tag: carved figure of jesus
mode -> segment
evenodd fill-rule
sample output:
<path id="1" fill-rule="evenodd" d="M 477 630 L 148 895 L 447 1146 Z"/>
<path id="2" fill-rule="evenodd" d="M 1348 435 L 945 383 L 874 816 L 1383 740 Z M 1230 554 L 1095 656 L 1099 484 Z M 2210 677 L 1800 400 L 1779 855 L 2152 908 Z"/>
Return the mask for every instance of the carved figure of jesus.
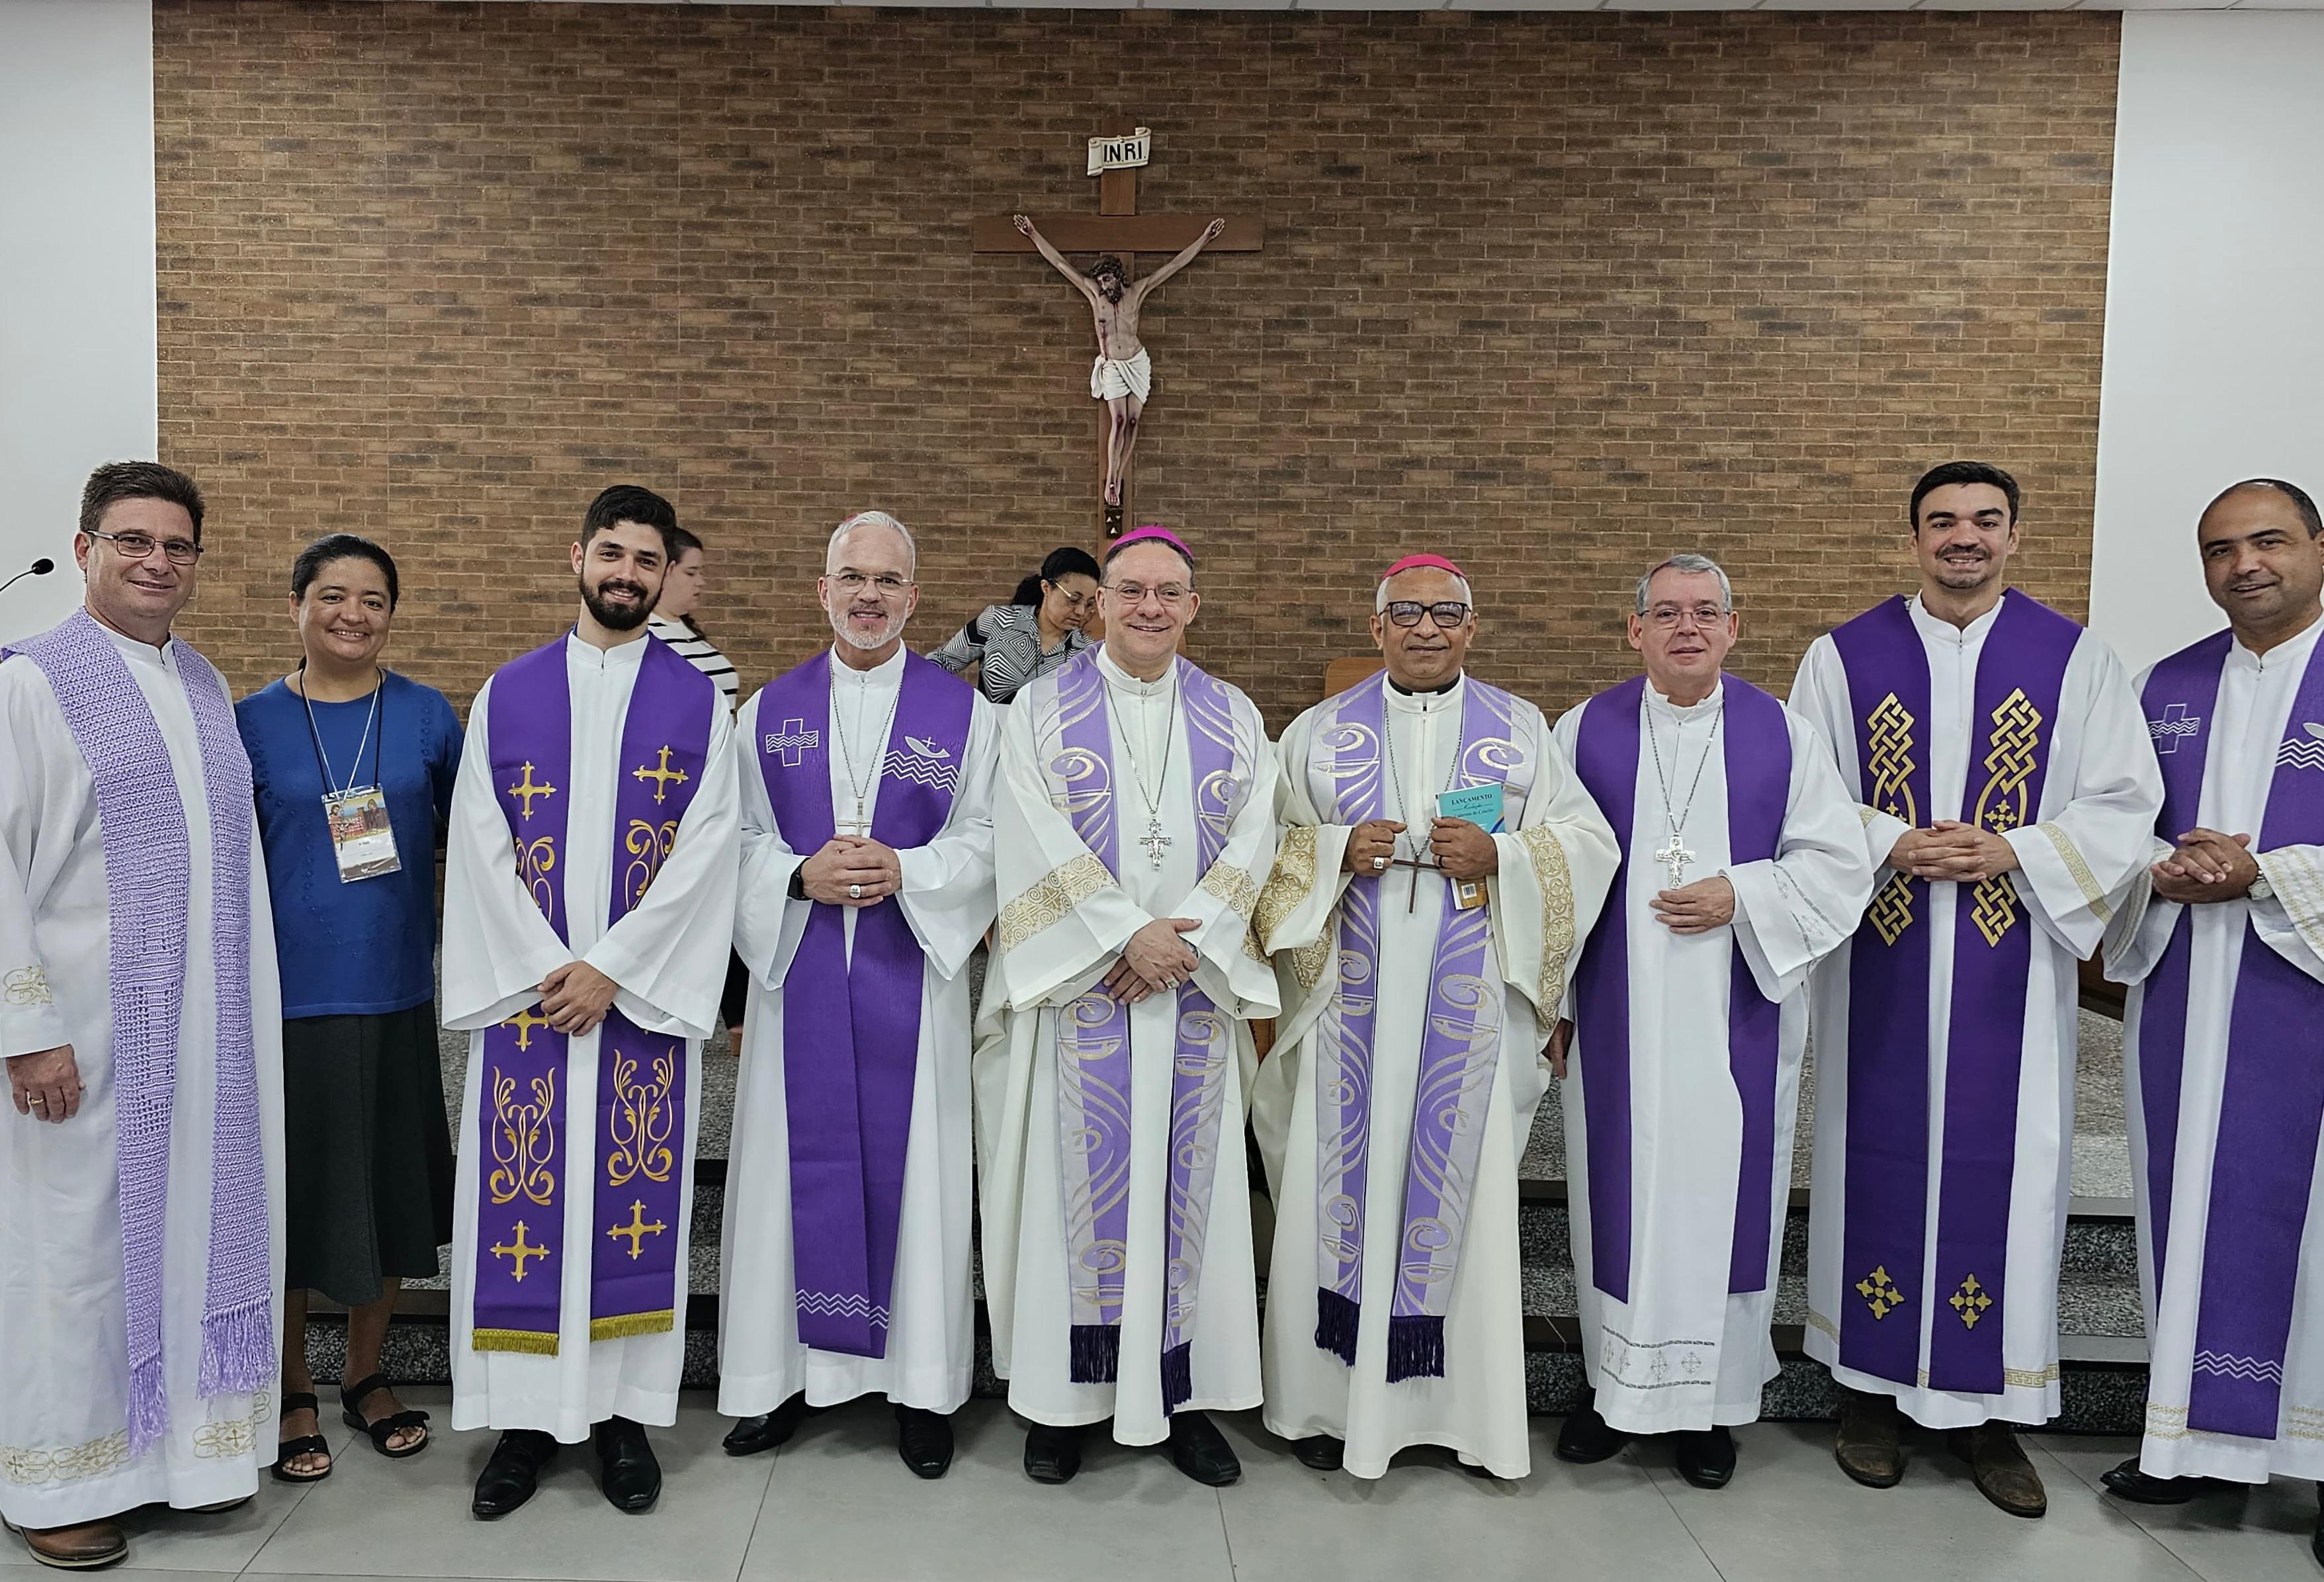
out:
<path id="1" fill-rule="evenodd" d="M 1140 309 L 1147 294 L 1189 264 L 1226 228 L 1224 219 L 1214 219 L 1198 238 L 1141 281 L 1130 282 L 1120 260 L 1110 254 L 1100 258 L 1086 276 L 1074 267 L 1038 231 L 1028 215 L 1014 216 L 1015 227 L 1032 241 L 1039 253 L 1085 297 L 1093 311 L 1099 351 L 1091 375 L 1091 396 L 1106 403 L 1111 419 L 1103 500 L 1110 506 L 1120 505 L 1141 412 L 1151 391 L 1151 361 L 1139 336 Z"/>

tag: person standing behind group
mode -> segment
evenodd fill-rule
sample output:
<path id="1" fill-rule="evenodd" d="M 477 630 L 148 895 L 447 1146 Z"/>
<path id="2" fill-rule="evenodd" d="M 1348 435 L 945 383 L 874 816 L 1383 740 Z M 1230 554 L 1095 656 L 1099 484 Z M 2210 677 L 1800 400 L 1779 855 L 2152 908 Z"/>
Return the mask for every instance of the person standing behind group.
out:
<path id="1" fill-rule="evenodd" d="M 676 528 L 677 556 L 666 573 L 662 592 L 647 625 L 650 634 L 665 642 L 715 683 L 730 713 L 738 701 L 739 679 L 733 665 L 706 636 L 692 616 L 706 587 L 706 555 L 702 540 L 688 529 Z"/>
<path id="2" fill-rule="evenodd" d="M 1083 550 L 1063 545 L 1047 555 L 1038 572 L 1024 578 L 1009 604 L 988 606 L 928 657 L 956 675 L 978 665 L 980 691 L 991 702 L 1006 705 L 1028 680 L 1056 670 L 1092 643 L 1084 628 L 1096 611 L 1100 569 L 1094 558 Z"/>
<path id="3" fill-rule="evenodd" d="M 237 704 L 237 725 L 249 756 L 282 975 L 286 1151 L 286 1285 L 280 1481 L 314 1482 L 332 1470 L 304 1350 L 309 1292 L 318 1291 L 349 1309 L 342 1413 L 391 1458 L 415 1455 L 428 1444 L 427 1413 L 403 1411 L 377 1365 L 401 1280 L 432 1278 L 451 1233 L 454 1164 L 445 1112 L 434 1004 L 435 855 L 448 816 L 461 745 L 461 726 L 443 694 L 380 666 L 401 593 L 395 561 L 379 544 L 345 532 L 316 540 L 295 560 L 289 605 L 303 648 L 300 668 Z"/>

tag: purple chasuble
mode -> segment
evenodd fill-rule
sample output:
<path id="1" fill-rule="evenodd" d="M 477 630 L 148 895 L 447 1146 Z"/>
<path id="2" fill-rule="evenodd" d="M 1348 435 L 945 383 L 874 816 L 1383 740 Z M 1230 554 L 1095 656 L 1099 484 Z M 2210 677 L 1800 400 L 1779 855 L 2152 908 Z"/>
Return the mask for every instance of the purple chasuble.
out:
<path id="1" fill-rule="evenodd" d="M 1872 899 L 1850 951 L 1842 1280 L 1860 1300 L 1844 1304 L 1840 1334 L 1841 1365 L 1901 1383 L 1965 1393 L 1999 1393 L 2006 1386 L 2002 1321 L 2027 987 L 2034 929 L 2010 874 L 1963 888 L 1958 901 L 1936 1216 L 1934 1285 L 1917 1290 L 1929 1245 L 1931 884 L 1893 872 Z M 1999 834 L 2038 819 L 2066 669 L 2082 628 L 2022 593 L 2006 593 L 1980 652 L 1974 687 L 1963 821 Z M 1858 800 L 1918 828 L 1933 822 L 1929 763 L 1930 675 L 1925 651 L 1906 600 L 1890 599 L 1833 631 L 1857 726 Z M 1928 1370 L 1919 1371 L 1920 1314 L 1933 1312 Z"/>
<path id="2" fill-rule="evenodd" d="M 925 984 L 925 956 L 897 897 L 863 909 L 814 902 L 785 982 L 783 1059 L 788 1109 L 797 1319 L 800 1341 L 817 1349 L 873 1358 L 885 1357 Z M 940 666 L 907 652 L 889 741 L 872 745 L 883 754 L 871 837 L 899 852 L 927 846 L 944 827 L 958 791 L 972 719 L 973 692 Z M 784 842 L 803 857 L 819 851 L 835 835 L 829 756 L 832 655 L 827 649 L 769 685 L 760 703 L 761 772 Z M 851 957 L 843 911 L 856 917 Z"/>
<path id="3" fill-rule="evenodd" d="M 2319 1133 L 2324 1127 L 2324 1067 L 2313 1031 L 2324 1011 L 2324 988 L 2268 946 L 2246 920 L 2242 929 L 2205 1231 L 2188 1417 L 2190 1429 L 2273 1440 L 2279 1431 L 2282 1383 Z M 2155 1298 L 2160 1297 L 2172 1201 L 2190 995 L 2194 906 L 2185 906 L 2144 995 L 2138 1042 L 2140 1085 L 2145 1130 Z M 2197 825 L 2218 685 L 2233 637 L 2223 631 L 2157 663 L 2141 698 L 2166 790 L 2155 832 L 2168 842 Z M 2324 782 L 2309 722 L 2324 722 L 2324 648 L 2312 653 L 2298 689 L 2275 765 L 2255 849 L 2324 844 Z"/>
<path id="4" fill-rule="evenodd" d="M 1599 694 L 1585 706 L 1577 740 L 1576 771 L 1615 830 L 1622 855 L 1607 905 L 1585 944 L 1576 974 L 1576 1059 L 1586 1078 L 1584 1097 L 1593 1285 L 1616 1301 L 1628 1301 L 1633 1254 L 1632 1089 L 1627 904 L 1646 680 L 1641 675 Z M 1770 1273 L 1776 1185 L 1774 1179 L 1776 1082 L 1780 1054 L 1780 1005 L 1761 995 L 1739 942 L 1732 947 L 1729 987 L 1729 1070 L 1740 1102 L 1741 1135 L 1728 1291 L 1738 1294 L 1765 1291 Z M 1783 706 L 1769 694 L 1731 676 L 1724 678 L 1722 767 L 1726 784 L 1729 865 L 1771 860 L 1778 849 L 1791 782 L 1790 738 Z"/>
<path id="5" fill-rule="evenodd" d="M 482 1116 L 473 1349 L 558 1355 L 567 1184 L 575 1179 L 564 1088 L 568 1038 L 548 1025 L 538 1003 L 484 1032 Z M 612 1008 L 599 1028 L 596 1108 L 580 1161 L 593 1175 L 590 1332 L 592 1341 L 670 1331 L 682 1289 L 675 1228 L 682 1223 L 687 1059 L 684 1040 L 646 1032 Z M 702 782 L 718 696 L 715 684 L 658 638 L 648 636 L 624 720 L 617 764 L 609 931 L 640 902 L 673 848 L 685 814 Z M 554 930 L 569 939 L 564 884 L 568 840 L 567 790 L 574 769 L 566 635 L 503 666 L 492 680 L 488 734 L 493 791 L 512 833 L 518 874 Z"/>
<path id="6" fill-rule="evenodd" d="M 1424 1019 L 1414 1121 L 1406 1161 L 1403 1217 L 1397 1238 L 1397 1273 L 1388 1326 L 1386 1374 L 1389 1383 L 1444 1374 L 1444 1324 L 1457 1272 L 1502 1042 L 1502 991 L 1490 959 L 1489 908 L 1459 909 L 1451 884 L 1443 885 Z M 1337 985 L 1316 1029 L 1318 1282 L 1315 1345 L 1353 1365 L 1359 1336 L 1368 1195 L 1383 876 L 1367 874 L 1352 876 L 1337 911 Z M 1333 699 L 1313 734 L 1305 772 L 1311 801 L 1329 822 L 1351 826 L 1385 817 L 1386 674 L 1381 672 Z M 1471 677 L 1465 683 L 1452 787 L 1505 784 L 1504 825 L 1516 826 L 1539 761 L 1514 740 L 1514 699 Z M 1416 827 L 1431 810 L 1403 810 L 1405 821 Z"/>
<path id="7" fill-rule="evenodd" d="M 1133 1053 L 1130 1008 L 1097 986 L 1057 1013 L 1059 1161 L 1072 1309 L 1069 1375 L 1074 1383 L 1113 1383 L 1118 1377 L 1123 1284 L 1130 1233 Z M 1231 1022 L 1191 978 L 1176 988 L 1166 1233 L 1166 1307 L 1160 1369 L 1165 1413 L 1191 1399 L 1191 1350 L 1224 1099 L 1223 1083 L 1234 1054 Z M 1114 875 L 1120 873 L 1113 785 L 1116 774 L 1109 689 L 1092 648 L 1051 675 L 1059 751 L 1044 765 L 1054 804 L 1067 814 L 1077 836 Z M 1198 864 L 1205 875 L 1218 860 L 1252 778 L 1250 756 L 1261 745 L 1240 739 L 1228 687 L 1181 658 L 1176 661 L 1182 730 L 1188 754 Z"/>
<path id="8" fill-rule="evenodd" d="M 117 1188 L 122 1234 L 128 1448 L 142 1456 L 169 1431 L 162 1336 L 163 1264 L 180 1025 L 189 960 L 190 833 L 169 750 L 142 690 L 110 634 L 83 609 L 49 631 L 0 650 L 0 656 L 22 654 L 44 673 L 91 776 L 106 872 Z M 250 985 L 251 772 L 223 680 L 201 655 L 174 638 L 180 681 L 195 724 L 208 816 L 215 1076 L 210 1147 L 210 1222 L 196 1386 L 203 1397 L 247 1393 L 270 1386 L 277 1373 L 263 1148 L 259 1115 Z"/>

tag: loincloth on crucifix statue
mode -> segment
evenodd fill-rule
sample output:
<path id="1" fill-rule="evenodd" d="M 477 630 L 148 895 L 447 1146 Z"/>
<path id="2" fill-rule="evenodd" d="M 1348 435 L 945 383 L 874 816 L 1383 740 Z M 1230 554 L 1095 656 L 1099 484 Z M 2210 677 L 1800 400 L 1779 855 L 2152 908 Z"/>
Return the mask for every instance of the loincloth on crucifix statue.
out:
<path id="1" fill-rule="evenodd" d="M 1142 347 L 1130 359 L 1113 359 L 1100 354 L 1094 360 L 1090 383 L 1091 395 L 1094 400 L 1107 401 L 1133 396 L 1142 402 L 1148 399 L 1152 384 L 1150 358 L 1146 349 Z"/>

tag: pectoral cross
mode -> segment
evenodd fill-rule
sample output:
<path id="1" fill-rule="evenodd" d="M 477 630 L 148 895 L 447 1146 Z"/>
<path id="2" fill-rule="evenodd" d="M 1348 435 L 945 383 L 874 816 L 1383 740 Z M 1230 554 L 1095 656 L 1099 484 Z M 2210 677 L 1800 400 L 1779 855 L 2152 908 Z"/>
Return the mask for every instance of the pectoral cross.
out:
<path id="1" fill-rule="evenodd" d="M 866 837 L 871 828 L 871 821 L 865 817 L 863 798 L 854 798 L 854 817 L 851 819 L 835 820 L 835 827 L 840 833 L 853 837 Z"/>
<path id="2" fill-rule="evenodd" d="M 1696 859 L 1696 855 L 1683 847 L 1677 832 L 1674 829 L 1666 845 L 1652 854 L 1652 860 L 1669 868 L 1671 887 L 1676 888 L 1683 884 L 1685 866 Z"/>
<path id="3" fill-rule="evenodd" d="M 1158 871 L 1163 865 L 1165 849 L 1175 843 L 1166 832 L 1158 818 L 1150 818 L 1148 832 L 1135 843 L 1148 851 L 1153 868 Z"/>

